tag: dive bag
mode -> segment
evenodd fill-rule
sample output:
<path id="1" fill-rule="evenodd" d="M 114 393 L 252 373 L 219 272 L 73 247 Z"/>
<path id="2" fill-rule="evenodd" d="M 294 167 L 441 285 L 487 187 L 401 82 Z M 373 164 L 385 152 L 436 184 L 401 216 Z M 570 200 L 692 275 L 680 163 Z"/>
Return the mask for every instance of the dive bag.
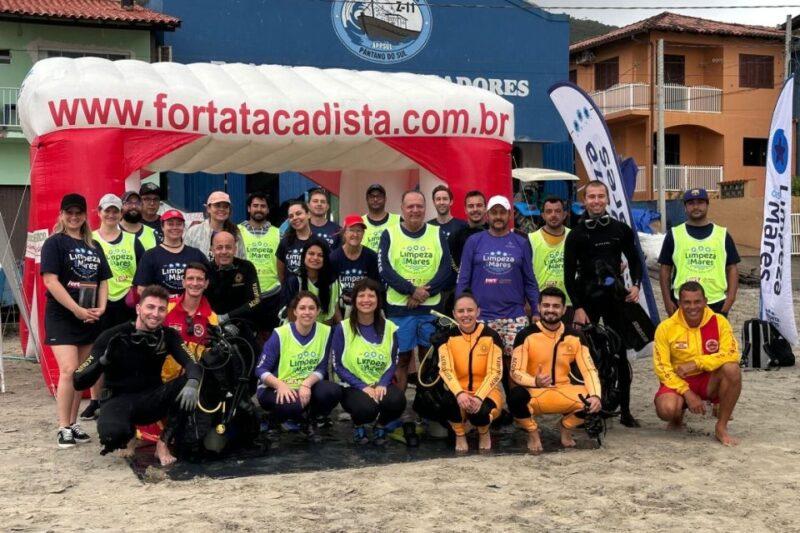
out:
<path id="1" fill-rule="evenodd" d="M 785 366 L 793 366 L 795 362 L 795 357 L 790 344 L 771 323 L 758 319 L 750 319 L 743 324 L 742 337 L 743 350 L 740 365 L 745 368 L 764 369 Z"/>

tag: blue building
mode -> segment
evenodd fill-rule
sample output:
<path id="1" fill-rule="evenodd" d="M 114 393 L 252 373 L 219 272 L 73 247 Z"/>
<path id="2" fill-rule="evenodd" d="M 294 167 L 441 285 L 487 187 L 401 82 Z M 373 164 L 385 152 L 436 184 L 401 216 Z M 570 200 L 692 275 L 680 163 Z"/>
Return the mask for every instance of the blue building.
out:
<path id="1" fill-rule="evenodd" d="M 177 16 L 183 23 L 180 31 L 161 35 L 161 59 L 185 63 L 214 61 L 409 72 L 442 76 L 454 82 L 484 88 L 503 96 L 515 105 L 516 142 L 513 155 L 517 166 L 539 166 L 572 171 L 573 159 L 568 134 L 546 92 L 549 86 L 568 77 L 568 17 L 547 13 L 521 0 L 327 0 L 151 0 L 147 7 Z M 187 179 L 178 173 L 168 174 L 170 200 L 190 210 L 199 210 L 209 191 L 224 186 L 234 199 L 250 190 L 267 189 L 282 200 L 296 196 L 311 185 L 298 175 L 283 175 L 280 180 L 270 175 L 241 176 L 233 175 Z M 234 216 L 245 216 L 241 206 Z"/>

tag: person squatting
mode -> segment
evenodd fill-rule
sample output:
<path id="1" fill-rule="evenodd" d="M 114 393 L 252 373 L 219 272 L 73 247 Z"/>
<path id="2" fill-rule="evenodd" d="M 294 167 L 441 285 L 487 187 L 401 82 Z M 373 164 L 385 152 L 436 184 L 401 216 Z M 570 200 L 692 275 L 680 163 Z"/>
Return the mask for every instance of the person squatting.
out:
<path id="1" fill-rule="evenodd" d="M 163 466 L 181 457 L 182 434 L 201 411 L 209 427 L 250 423 L 252 440 L 262 432 L 299 431 L 315 442 L 331 427 L 334 410 L 341 406 L 340 420 L 350 420 L 354 445 L 386 446 L 390 438 L 417 447 L 425 427 L 445 429 L 458 452 L 469 450 L 467 436 L 474 429 L 480 450 L 492 449 L 492 428 L 512 424 L 526 433 L 529 452 L 543 452 L 539 417 L 557 414 L 561 446 L 576 446 L 574 430 L 583 427 L 595 437 L 599 421 L 619 415 L 623 426 L 639 427 L 630 409 L 631 372 L 621 331 L 626 321 L 617 309 L 625 302 L 637 302 L 643 274 L 632 230 L 608 215 L 608 190 L 602 182 L 592 181 L 584 188 L 585 212 L 571 224 L 564 200 L 544 198 L 540 228 L 528 235 L 512 228 L 513 210 L 508 198 L 470 191 L 463 198 L 467 222 L 452 217 L 453 194 L 445 185 L 435 188 L 431 197 L 438 215 L 426 223 L 427 196 L 415 189 L 400 197 L 400 213 L 386 212 L 387 192 L 379 183 L 366 188 L 367 213 L 347 215 L 342 228 L 330 220 L 328 192 L 318 188 L 290 203 L 285 233 L 270 222 L 270 197 L 257 191 L 247 198 L 247 221 L 232 222 L 230 196 L 219 190 L 208 196 L 206 221 L 187 229 L 183 213 L 171 208 L 157 215 L 160 190 L 152 183 L 122 196 L 104 195 L 97 208 L 101 225 L 93 233 L 88 227 L 86 199 L 77 193 L 64 196 L 57 225 L 42 249 L 41 271 L 47 291 L 45 315 L 46 343 L 53 348 L 61 373 L 57 390 L 58 447 L 69 448 L 92 439 L 77 421 L 81 391 L 92 387 L 92 400 L 80 419 L 95 419 L 102 452 L 132 453 L 146 428 L 155 427 L 156 455 Z M 656 413 L 674 429 L 682 428 L 684 411 L 705 412 L 704 401 L 716 404 L 718 441 L 735 446 L 727 427 L 741 388 L 738 347 L 724 315 L 735 299 L 735 284 L 730 284 L 722 312 L 707 304 L 706 289 L 719 301 L 718 286 L 680 278 L 668 306 L 674 312 L 655 332 L 654 368 L 661 385 L 655 399 Z M 708 197 L 704 191 L 686 193 L 693 210 Z M 614 292 L 598 291 L 596 279 L 613 282 Z M 147 196 L 148 221 L 142 217 L 142 198 Z M 407 401 L 409 384 L 417 389 L 413 401 Z M 669 242 L 667 256 L 682 242 Z M 433 378 L 422 387 L 422 374 Z"/>

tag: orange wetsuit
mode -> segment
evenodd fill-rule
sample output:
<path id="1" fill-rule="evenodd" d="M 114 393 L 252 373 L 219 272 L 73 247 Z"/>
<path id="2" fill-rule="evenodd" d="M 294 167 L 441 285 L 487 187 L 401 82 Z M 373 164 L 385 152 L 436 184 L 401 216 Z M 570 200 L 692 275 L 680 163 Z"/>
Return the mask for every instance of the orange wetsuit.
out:
<path id="1" fill-rule="evenodd" d="M 465 434 L 464 422 L 470 420 L 481 433 L 488 432 L 491 421 L 497 417 L 503 404 L 503 396 L 499 386 L 502 376 L 502 367 L 503 345 L 499 335 L 489 327 L 479 323 L 471 334 L 463 333 L 458 327 L 452 327 L 445 342 L 438 347 L 440 371 L 441 377 L 446 387 L 453 395 L 447 406 L 447 417 L 456 435 L 461 436 Z M 461 393 L 472 394 L 483 402 L 481 408 L 477 413 L 467 414 L 460 408 L 455 400 Z"/>
<path id="2" fill-rule="evenodd" d="M 530 432 L 539 429 L 534 417 L 541 414 L 563 414 L 562 423 L 565 428 L 576 428 L 583 420 L 574 414 L 585 407 L 578 395 L 601 397 L 601 388 L 598 374 L 588 349 L 582 342 L 577 332 L 560 325 L 556 332 L 547 329 L 538 321 L 518 334 L 513 351 L 510 374 L 511 380 L 521 386 L 512 389 L 508 401 L 510 410 L 519 426 Z M 551 385 L 547 387 L 536 387 L 536 374 L 551 376 Z M 570 374 L 573 363 L 577 365 L 583 384 L 574 381 Z"/>

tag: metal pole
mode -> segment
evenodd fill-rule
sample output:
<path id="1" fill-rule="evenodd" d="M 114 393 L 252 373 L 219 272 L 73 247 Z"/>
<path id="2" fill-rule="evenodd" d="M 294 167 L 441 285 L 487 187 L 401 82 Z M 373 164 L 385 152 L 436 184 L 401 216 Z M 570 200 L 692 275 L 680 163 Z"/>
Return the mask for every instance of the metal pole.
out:
<path id="1" fill-rule="evenodd" d="M 785 56 L 784 67 L 784 80 L 788 79 L 790 74 L 791 52 L 792 23 L 792 15 L 788 13 L 786 18 L 785 41 L 785 47 L 784 52 Z"/>
<path id="2" fill-rule="evenodd" d="M 666 202 L 665 193 L 666 189 L 665 178 L 665 148 L 664 119 L 665 98 L 664 91 L 664 40 L 659 38 L 657 49 L 657 156 L 658 209 L 661 216 L 661 231 L 666 234 L 667 228 L 667 223 Z"/>

